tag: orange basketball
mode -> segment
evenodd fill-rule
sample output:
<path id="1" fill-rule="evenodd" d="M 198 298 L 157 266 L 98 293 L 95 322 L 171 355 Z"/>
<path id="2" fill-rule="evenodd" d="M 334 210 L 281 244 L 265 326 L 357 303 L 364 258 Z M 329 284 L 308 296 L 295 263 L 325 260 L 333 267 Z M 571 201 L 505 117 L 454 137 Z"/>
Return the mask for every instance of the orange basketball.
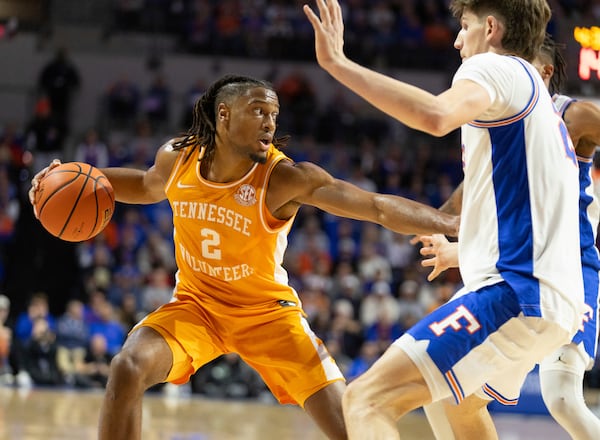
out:
<path id="1" fill-rule="evenodd" d="M 109 222 L 113 214 L 115 206 L 114 192 L 111 184 L 104 174 L 98 169 L 89 164 L 78 162 L 69 162 L 52 169 L 40 182 L 34 201 L 39 220 L 46 230 L 56 237 L 66 241 L 77 242 L 84 241 L 93 237 L 103 230 Z"/>

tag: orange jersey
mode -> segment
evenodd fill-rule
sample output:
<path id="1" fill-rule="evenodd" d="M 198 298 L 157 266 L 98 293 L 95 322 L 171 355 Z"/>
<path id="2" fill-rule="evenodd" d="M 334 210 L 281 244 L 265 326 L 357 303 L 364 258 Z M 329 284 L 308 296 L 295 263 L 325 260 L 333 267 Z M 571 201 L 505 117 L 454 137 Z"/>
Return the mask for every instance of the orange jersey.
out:
<path id="1" fill-rule="evenodd" d="M 303 404 L 308 397 L 334 381 L 345 379 L 321 341 L 309 327 L 296 292 L 289 286 L 287 274 L 282 265 L 288 234 L 294 218 L 283 221 L 274 218 L 267 210 L 265 200 L 270 175 L 277 163 L 288 158 L 271 145 L 265 164 L 255 164 L 247 174 L 238 181 L 222 184 L 210 182 L 200 176 L 200 162 L 197 154 L 184 150 L 179 155 L 166 186 L 166 191 L 173 213 L 175 252 L 179 270 L 176 277 L 175 300 L 158 308 L 143 319 L 135 328 L 142 326 L 151 327 L 163 337 L 171 349 L 173 362 L 167 381 L 178 384 L 185 383 L 197 369 L 224 353 L 235 352 L 258 372 L 280 402 Z"/>
<path id="2" fill-rule="evenodd" d="M 290 160 L 272 145 L 265 164 L 255 164 L 245 176 L 235 182 L 217 183 L 208 181 L 201 176 L 199 156 L 184 149 L 177 159 L 166 187 L 166 193 L 173 212 L 175 254 L 179 271 L 176 278 L 176 293 L 194 297 L 206 306 L 260 306 L 282 300 L 300 304 L 297 294 L 288 284 L 288 277 L 282 262 L 287 243 L 287 237 L 294 218 L 283 221 L 274 218 L 267 209 L 265 201 L 270 174 L 280 160 Z"/>

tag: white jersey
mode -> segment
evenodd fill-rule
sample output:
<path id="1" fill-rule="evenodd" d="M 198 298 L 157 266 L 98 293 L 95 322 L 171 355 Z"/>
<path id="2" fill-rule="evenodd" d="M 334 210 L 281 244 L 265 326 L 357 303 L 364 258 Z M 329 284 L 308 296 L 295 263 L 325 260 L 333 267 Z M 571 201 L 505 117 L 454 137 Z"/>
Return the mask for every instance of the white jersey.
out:
<path id="1" fill-rule="evenodd" d="M 452 81 L 471 80 L 484 87 L 493 103 L 480 118 L 462 127 L 463 164 L 465 176 L 459 241 L 460 269 L 466 290 L 472 290 L 504 280 L 515 290 L 525 316 L 540 316 L 558 323 L 569 331 L 574 331 L 578 323 L 577 316 L 583 311 L 583 288 L 579 249 L 578 198 L 579 194 L 578 167 L 573 146 L 563 121 L 556 113 L 549 94 L 540 76 L 530 64 L 519 58 L 486 52 L 466 59 Z"/>

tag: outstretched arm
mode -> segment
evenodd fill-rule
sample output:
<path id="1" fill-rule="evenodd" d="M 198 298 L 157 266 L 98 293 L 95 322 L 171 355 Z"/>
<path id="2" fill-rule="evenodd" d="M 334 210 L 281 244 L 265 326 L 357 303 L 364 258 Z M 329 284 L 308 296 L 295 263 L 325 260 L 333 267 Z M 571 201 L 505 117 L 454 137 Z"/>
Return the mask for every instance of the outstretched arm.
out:
<path id="1" fill-rule="evenodd" d="M 292 164 L 286 161 L 280 163 L 274 171 L 269 186 L 269 195 L 267 199 L 267 205 L 273 214 L 279 218 L 287 218 L 302 204 L 311 205 L 338 216 L 373 222 L 399 233 L 406 234 L 427 234 L 438 233 L 456 237 L 458 233 L 459 218 L 428 206 L 405 198 L 366 191 L 350 183 L 335 178 L 318 166 L 307 162 Z"/>
<path id="2" fill-rule="evenodd" d="M 343 37 L 344 27 L 341 9 L 337 0 L 317 0 L 319 16 L 314 13 L 310 7 L 304 5 L 304 11 L 312 25 L 315 33 L 315 48 L 318 63 L 337 80 L 379 109 L 408 126 L 436 136 L 442 136 L 466 123 L 475 119 L 491 105 L 490 97 L 483 87 L 471 81 L 458 81 L 449 89 L 437 96 L 419 88 L 368 69 L 348 59 L 343 52 Z"/>

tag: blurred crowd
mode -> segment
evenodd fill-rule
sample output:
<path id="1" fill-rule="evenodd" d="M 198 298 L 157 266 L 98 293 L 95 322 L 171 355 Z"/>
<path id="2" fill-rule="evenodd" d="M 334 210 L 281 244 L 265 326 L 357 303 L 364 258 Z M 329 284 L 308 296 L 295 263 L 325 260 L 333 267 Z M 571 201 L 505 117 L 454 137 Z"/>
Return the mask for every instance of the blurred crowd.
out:
<path id="1" fill-rule="evenodd" d="M 223 56 L 264 57 L 279 59 L 310 60 L 314 59 L 312 30 L 302 10 L 302 5 L 311 3 L 303 0 L 115 0 L 105 32 L 106 39 L 118 33 L 137 31 L 172 34 L 178 38 L 180 49 L 189 52 Z M 345 21 L 345 49 L 350 56 L 361 64 L 374 64 L 410 68 L 449 68 L 444 58 L 451 48 L 457 27 L 448 10 L 449 0 L 345 0 L 342 4 Z M 596 0 L 549 0 L 554 16 L 550 31 L 554 33 L 559 32 L 557 23 L 563 17 L 600 17 L 600 2 Z"/>
<path id="2" fill-rule="evenodd" d="M 73 131 L 71 104 L 83 80 L 65 49 L 60 49 L 39 73 L 36 98 L 28 122 L 22 126 L 6 123 L 0 125 L 0 292 L 0 379 L 0 384 L 11 386 L 54 385 L 88 388 L 105 386 L 110 361 L 135 323 L 171 298 L 176 272 L 172 235 L 172 214 L 167 202 L 146 206 L 118 205 L 110 225 L 94 239 L 77 244 L 63 242 L 49 235 L 34 218 L 27 196 L 31 176 L 54 159 L 85 161 L 98 167 L 125 166 L 145 169 L 152 164 L 156 150 L 168 137 L 186 130 L 191 123 L 191 107 L 207 85 L 203 78 L 193 84 L 176 109 L 167 79 L 158 74 L 145 90 L 129 77 L 115 78 L 98 105 L 98 124 L 78 134 Z M 417 247 L 406 237 L 372 224 L 337 218 L 310 207 L 302 207 L 291 233 L 284 263 L 291 284 L 298 293 L 311 326 L 326 345 L 350 381 L 366 370 L 391 342 L 425 314 L 449 299 L 462 283 L 457 270 L 451 270 L 429 283 Z M 462 179 L 458 133 L 437 139 L 407 129 L 341 93 L 333 93 L 329 102 L 319 103 L 310 79 L 300 70 L 270 78 L 277 89 L 282 107 L 277 134 L 293 136 L 285 153 L 297 161 L 308 160 L 365 189 L 403 196 L 437 207 L 445 201 Z M 115 3 L 115 19 L 107 34 L 155 26 L 180 33 L 189 50 L 237 55 L 278 55 L 275 48 L 301 60 L 310 45 L 289 43 L 312 35 L 298 1 L 177 0 L 120 0 Z M 445 1 L 384 1 L 348 0 L 348 49 L 364 62 L 377 62 L 380 55 L 392 62 L 397 43 L 415 48 L 415 56 L 451 46 L 453 35 Z M 191 381 L 191 391 L 212 396 L 236 398 L 270 396 L 260 378 L 236 354 L 222 356 L 198 371 Z M 600 387 L 600 370 L 597 366 L 586 378 L 586 385 Z M 598 2 L 560 1 L 563 13 L 571 13 L 568 7 L 584 3 L 590 8 Z"/>

